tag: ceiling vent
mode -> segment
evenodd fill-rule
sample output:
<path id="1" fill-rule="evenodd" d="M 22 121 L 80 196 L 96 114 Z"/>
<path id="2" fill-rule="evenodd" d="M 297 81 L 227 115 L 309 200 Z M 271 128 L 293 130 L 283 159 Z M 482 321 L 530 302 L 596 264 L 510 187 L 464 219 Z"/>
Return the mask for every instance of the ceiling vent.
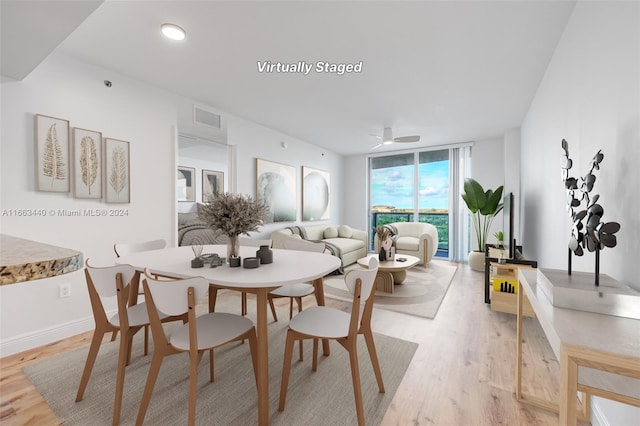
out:
<path id="1" fill-rule="evenodd" d="M 221 116 L 212 112 L 203 109 L 199 107 L 194 105 L 194 122 L 200 124 L 218 129 L 222 128 L 221 127 Z"/>

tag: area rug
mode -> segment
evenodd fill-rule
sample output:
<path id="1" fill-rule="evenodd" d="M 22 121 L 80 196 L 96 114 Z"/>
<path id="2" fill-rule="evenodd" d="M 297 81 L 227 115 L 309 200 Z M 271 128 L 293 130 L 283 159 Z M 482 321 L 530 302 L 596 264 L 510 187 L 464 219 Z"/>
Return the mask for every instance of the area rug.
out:
<path id="1" fill-rule="evenodd" d="M 428 318 L 434 318 L 458 268 L 449 261 L 431 260 L 426 267 L 418 265 L 408 270 L 406 280 L 401 284 L 395 285 L 393 294 L 380 291 L 376 291 L 374 307 Z M 324 278 L 325 297 L 346 301 L 352 301 L 351 296 L 344 283 L 344 277 L 339 275 Z M 348 270 L 360 268 L 357 264 L 345 268 L 345 274 Z"/>
<path id="2" fill-rule="evenodd" d="M 311 341 L 305 343 L 304 362 L 296 362 L 299 350 L 295 349 L 285 411 L 277 412 L 287 321 L 269 323 L 269 373 L 271 425 L 303 424 L 308 425 L 349 425 L 357 422 L 348 355 L 340 345 L 332 341 L 330 357 L 319 356 L 318 372 L 311 372 Z M 86 358 L 88 347 L 57 356 L 26 367 L 24 372 L 65 425 L 110 425 L 112 420 L 118 341 L 112 342 L 104 341 L 82 402 L 75 403 L 75 397 Z M 204 356 L 199 368 L 196 424 L 257 425 L 257 392 L 250 359 L 248 344 L 233 343 L 215 350 L 215 383 L 209 383 L 208 355 Z M 364 340 L 359 343 L 359 355 L 364 404 L 367 425 L 380 423 L 394 395 L 417 348 L 417 344 L 377 334 L 374 339 L 381 366 L 386 393 L 379 393 Z M 188 385 L 188 355 L 182 354 L 166 358 L 160 372 L 145 421 L 149 425 L 179 425 L 187 423 Z M 134 425 L 149 366 L 151 356 L 142 356 L 142 332 L 135 337 L 132 363 L 127 367 L 121 421 L 122 425 Z M 280 318 L 287 318 L 287 311 L 282 311 Z"/>

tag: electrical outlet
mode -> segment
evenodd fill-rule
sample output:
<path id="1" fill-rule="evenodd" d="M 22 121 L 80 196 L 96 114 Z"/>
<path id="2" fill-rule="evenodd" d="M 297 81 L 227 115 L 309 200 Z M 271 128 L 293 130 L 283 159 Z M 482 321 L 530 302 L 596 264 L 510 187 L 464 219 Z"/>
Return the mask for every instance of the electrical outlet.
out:
<path id="1" fill-rule="evenodd" d="M 68 284 L 60 284 L 59 287 L 59 298 L 65 298 L 70 297 L 71 289 L 70 284 L 66 283 Z"/>

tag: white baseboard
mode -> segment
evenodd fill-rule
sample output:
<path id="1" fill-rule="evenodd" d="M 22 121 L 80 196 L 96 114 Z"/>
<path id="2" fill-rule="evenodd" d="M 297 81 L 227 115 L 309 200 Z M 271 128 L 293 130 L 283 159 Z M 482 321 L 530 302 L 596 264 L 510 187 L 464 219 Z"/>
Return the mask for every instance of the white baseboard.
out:
<path id="1" fill-rule="evenodd" d="M 58 341 L 94 329 L 95 325 L 92 315 L 82 319 L 76 320 L 39 330 L 35 332 L 24 334 L 0 341 L 0 358 L 15 354 L 21 352 Z"/>

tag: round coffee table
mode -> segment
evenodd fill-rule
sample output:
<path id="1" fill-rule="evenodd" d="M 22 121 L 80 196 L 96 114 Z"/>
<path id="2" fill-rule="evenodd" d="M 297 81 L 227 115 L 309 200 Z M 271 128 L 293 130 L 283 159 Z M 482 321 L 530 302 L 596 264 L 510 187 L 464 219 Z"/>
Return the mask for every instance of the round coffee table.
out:
<path id="1" fill-rule="evenodd" d="M 394 289 L 394 284 L 401 284 L 406 278 L 407 273 L 406 271 L 420 262 L 419 258 L 414 256 L 402 254 L 396 254 L 394 261 L 380 261 L 378 270 L 375 281 L 376 290 L 393 293 Z M 369 254 L 368 256 L 357 260 L 357 262 L 360 266 L 367 267 L 368 265 L 369 258 L 379 256 L 376 254 Z M 407 259 L 403 261 L 399 259 Z"/>

